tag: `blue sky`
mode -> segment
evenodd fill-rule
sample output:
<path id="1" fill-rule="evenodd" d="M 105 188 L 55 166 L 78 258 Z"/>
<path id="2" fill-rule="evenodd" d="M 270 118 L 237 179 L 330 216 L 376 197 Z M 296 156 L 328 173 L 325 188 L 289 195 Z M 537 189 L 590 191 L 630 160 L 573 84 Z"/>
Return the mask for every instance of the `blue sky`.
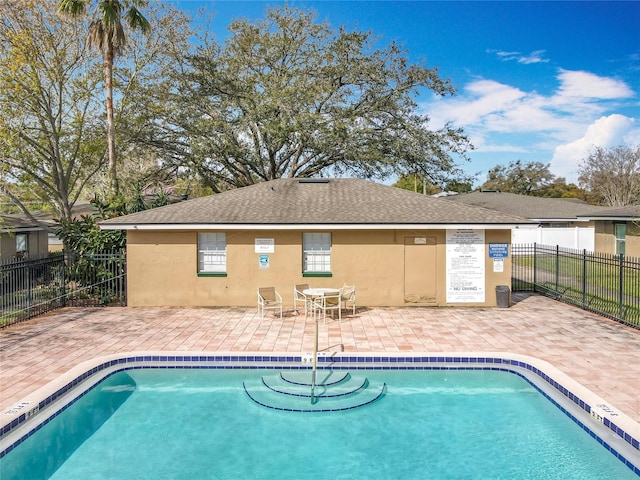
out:
<path id="1" fill-rule="evenodd" d="M 370 30 L 378 37 L 380 47 L 395 40 L 408 51 L 411 60 L 439 68 L 440 75 L 451 80 L 458 90 L 455 97 L 436 98 L 425 90 L 416 98 L 421 112 L 430 116 L 432 128 L 438 128 L 448 121 L 463 128 L 477 148 L 469 154 L 471 162 L 461 162 L 461 166 L 471 174 L 479 173 L 477 184 L 482 184 L 490 168 L 517 160 L 550 164 L 551 173 L 570 182 L 577 182 L 579 165 L 594 145 L 605 147 L 640 144 L 640 1 L 612 2 L 437 1 L 289 1 L 288 5 L 317 12 L 319 20 L 350 29 Z M 225 40 L 227 26 L 234 17 L 262 18 L 266 7 L 285 4 L 280 1 L 181 1 L 177 5 L 184 10 L 195 10 L 202 7 L 217 14 L 212 24 L 217 40 Z"/>

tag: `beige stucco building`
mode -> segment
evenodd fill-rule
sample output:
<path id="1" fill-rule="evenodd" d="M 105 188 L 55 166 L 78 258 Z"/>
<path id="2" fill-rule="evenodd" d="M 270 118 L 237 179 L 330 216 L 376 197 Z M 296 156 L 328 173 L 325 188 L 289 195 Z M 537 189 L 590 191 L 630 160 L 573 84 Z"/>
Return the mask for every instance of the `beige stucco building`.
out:
<path id="1" fill-rule="evenodd" d="M 281 179 L 104 221 L 100 223 L 102 229 L 125 229 L 127 233 L 127 261 L 128 305 L 133 306 L 248 306 L 256 304 L 258 287 L 275 286 L 286 304 L 293 304 L 293 285 L 306 282 L 313 287 L 340 287 L 346 283 L 356 286 L 358 306 L 449 305 L 496 306 L 495 286 L 511 284 L 510 230 L 515 226 L 536 227 L 529 220 L 479 207 L 464 205 L 358 179 Z"/>
<path id="2" fill-rule="evenodd" d="M 538 229 L 520 229 L 516 227 L 512 233 L 512 244 L 528 244 L 557 245 L 564 248 L 616 255 L 622 254 L 629 257 L 640 258 L 640 204 L 616 208 L 592 205 L 576 199 L 539 197 L 494 191 L 476 191 L 470 193 L 447 196 L 446 199 L 470 205 L 480 206 L 505 213 L 524 217 L 538 224 Z"/>
<path id="3" fill-rule="evenodd" d="M 0 219 L 0 261 L 6 261 L 18 258 L 35 258 L 48 254 L 48 233 L 44 228 L 22 215 L 3 215 Z"/>
<path id="4" fill-rule="evenodd" d="M 595 233 L 596 251 L 606 253 L 618 255 L 622 254 L 628 257 L 640 258 L 640 205 L 632 205 L 628 206 L 615 208 L 607 208 L 599 212 L 583 216 L 595 223 Z"/>

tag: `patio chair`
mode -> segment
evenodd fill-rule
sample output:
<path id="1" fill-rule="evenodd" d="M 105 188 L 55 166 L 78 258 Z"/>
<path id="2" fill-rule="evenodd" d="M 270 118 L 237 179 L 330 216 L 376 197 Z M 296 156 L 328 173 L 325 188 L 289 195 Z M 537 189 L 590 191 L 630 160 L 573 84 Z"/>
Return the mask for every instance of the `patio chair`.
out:
<path id="1" fill-rule="evenodd" d="M 258 311 L 262 321 L 264 318 L 264 314 L 265 310 L 279 310 L 280 314 L 280 318 L 282 318 L 283 306 L 282 298 L 279 294 L 275 289 L 275 287 L 263 287 L 258 289 Z"/>
<path id="2" fill-rule="evenodd" d="M 334 293 L 336 294 L 331 293 L 320 296 L 313 299 L 313 308 L 314 316 L 321 311 L 323 315 L 324 323 L 326 326 L 326 317 L 327 311 L 330 311 L 332 318 L 335 318 L 334 314 L 337 310 L 340 323 L 341 321 L 341 309 L 340 292 Z"/>
<path id="3" fill-rule="evenodd" d="M 308 310 L 308 300 L 307 296 L 303 292 L 304 290 L 309 289 L 309 284 L 296 284 L 294 287 L 294 311 L 298 312 L 297 311 L 297 303 L 304 303 L 305 318 L 307 316 Z"/>
<path id="4" fill-rule="evenodd" d="M 349 304 L 351 304 L 353 316 L 356 312 L 356 297 L 355 286 L 350 286 L 345 284 L 341 290 L 340 298 L 342 303 L 345 310 L 348 308 Z"/>

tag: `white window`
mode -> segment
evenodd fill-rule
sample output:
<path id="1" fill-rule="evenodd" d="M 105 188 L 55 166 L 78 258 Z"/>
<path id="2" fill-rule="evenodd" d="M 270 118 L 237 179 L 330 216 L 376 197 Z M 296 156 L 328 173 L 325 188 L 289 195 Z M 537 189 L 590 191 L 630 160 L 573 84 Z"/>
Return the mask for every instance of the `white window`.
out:
<path id="1" fill-rule="evenodd" d="M 625 255 L 626 233 L 626 223 L 618 223 L 614 225 L 615 231 L 616 247 L 615 251 L 616 255 Z"/>
<path id="2" fill-rule="evenodd" d="M 27 257 L 28 252 L 28 234 L 19 234 L 21 233 L 15 235 L 16 243 L 16 254 Z"/>
<path id="3" fill-rule="evenodd" d="M 331 272 L 331 233 L 303 233 L 303 272 Z"/>
<path id="4" fill-rule="evenodd" d="M 198 233 L 198 252 L 199 260 L 198 273 L 226 273 L 226 233 Z"/>

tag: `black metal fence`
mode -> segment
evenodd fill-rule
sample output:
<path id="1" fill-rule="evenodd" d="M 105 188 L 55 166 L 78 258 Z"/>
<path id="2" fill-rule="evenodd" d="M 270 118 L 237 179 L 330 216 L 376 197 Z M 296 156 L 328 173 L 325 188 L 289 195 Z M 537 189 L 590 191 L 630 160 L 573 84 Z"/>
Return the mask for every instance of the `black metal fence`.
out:
<path id="1" fill-rule="evenodd" d="M 537 292 L 617 320 L 640 329 L 640 259 L 536 244 L 517 244 L 512 246 L 512 291 L 530 291 Z M 126 258 L 124 252 L 109 252 L 75 258 L 66 258 L 62 252 L 41 258 L 22 260 L 13 260 L 0 264 L 0 328 L 4 327 L 64 306 L 126 306 Z"/>
<path id="2" fill-rule="evenodd" d="M 124 252 L 109 252 L 73 258 L 67 257 L 61 252 L 40 258 L 21 260 L 11 260 L 0 264 L 0 328 L 4 327 L 65 306 L 95 306 L 126 305 L 126 260 Z"/>
<path id="3" fill-rule="evenodd" d="M 568 249 L 552 246 L 534 244 L 512 245 L 512 290 L 517 291 L 534 291 L 617 320 L 640 329 L 640 259 L 622 256 Z"/>

